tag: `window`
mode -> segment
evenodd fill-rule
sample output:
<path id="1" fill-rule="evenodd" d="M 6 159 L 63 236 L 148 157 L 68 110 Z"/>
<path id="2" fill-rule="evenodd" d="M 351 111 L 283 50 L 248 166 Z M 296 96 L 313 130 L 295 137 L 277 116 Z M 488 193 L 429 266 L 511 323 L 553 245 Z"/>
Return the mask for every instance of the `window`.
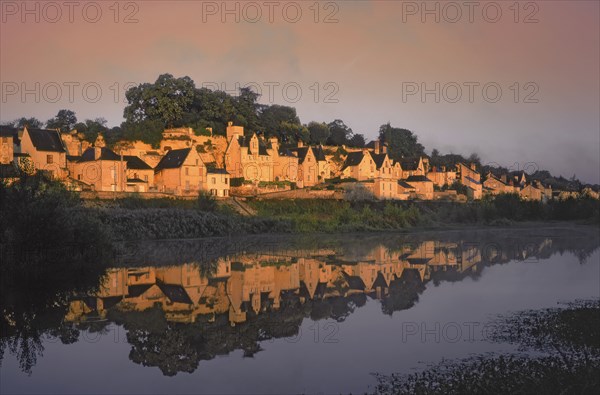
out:
<path id="1" fill-rule="evenodd" d="M 144 175 L 144 179 L 147 183 L 148 181 L 148 175 Z"/>
<path id="2" fill-rule="evenodd" d="M 199 164 L 199 160 L 197 158 L 196 160 L 196 166 L 200 165 Z"/>
<path id="3" fill-rule="evenodd" d="M 228 177 L 225 177 L 225 184 L 228 184 L 229 182 L 229 181 Z"/>
<path id="4" fill-rule="evenodd" d="M 47 155 L 47 164 L 52 164 L 53 162 L 53 156 L 51 155 Z"/>
<path id="5" fill-rule="evenodd" d="M 185 174 L 186 176 L 189 175 L 189 169 L 187 166 L 185 169 Z"/>
<path id="6" fill-rule="evenodd" d="M 212 177 L 212 184 L 216 184 L 216 178 L 214 177 Z"/>

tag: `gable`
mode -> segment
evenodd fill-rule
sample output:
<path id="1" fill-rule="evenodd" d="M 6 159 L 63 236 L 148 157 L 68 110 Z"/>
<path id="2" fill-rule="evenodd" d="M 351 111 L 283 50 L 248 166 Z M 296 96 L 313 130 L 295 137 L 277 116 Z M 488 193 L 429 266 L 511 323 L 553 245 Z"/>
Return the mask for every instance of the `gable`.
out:
<path id="1" fill-rule="evenodd" d="M 66 152 L 60 136 L 58 132 L 54 130 L 38 129 L 31 129 L 25 128 L 25 133 L 29 138 L 31 142 L 35 149 L 39 151 L 64 153 Z"/>

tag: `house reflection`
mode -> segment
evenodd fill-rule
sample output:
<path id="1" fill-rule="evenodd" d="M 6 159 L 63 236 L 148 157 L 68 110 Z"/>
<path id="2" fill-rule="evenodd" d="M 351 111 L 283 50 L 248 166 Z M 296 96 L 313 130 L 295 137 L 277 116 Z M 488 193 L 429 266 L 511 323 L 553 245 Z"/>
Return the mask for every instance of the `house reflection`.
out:
<path id="1" fill-rule="evenodd" d="M 501 247 L 457 242 L 427 241 L 391 248 L 379 245 L 361 253 L 342 253 L 329 249 L 262 254 L 258 253 L 235 255 L 219 258 L 209 273 L 201 269 L 201 264 L 189 263 L 166 267 L 153 267 L 115 268 L 108 271 L 97 294 L 72 300 L 65 318 L 70 322 L 82 322 L 91 317 L 105 319 L 110 308 L 124 312 L 141 311 L 157 307 L 163 311 L 167 321 L 180 323 L 213 322 L 217 316 L 226 316 L 231 327 L 243 323 L 251 317 L 279 310 L 283 299 L 292 299 L 301 305 L 311 301 L 362 295 L 381 300 L 384 306 L 412 306 L 399 300 L 389 304 L 390 292 L 414 301 L 419 295 L 404 295 L 401 288 L 422 289 L 432 277 L 454 279 L 478 273 L 482 263 L 503 262 L 540 255 L 546 249 L 552 249 L 552 239 L 546 239 L 541 242 L 510 250 Z M 406 284 L 408 278 L 414 285 Z M 389 311 L 383 311 L 391 314 L 396 308 Z"/>

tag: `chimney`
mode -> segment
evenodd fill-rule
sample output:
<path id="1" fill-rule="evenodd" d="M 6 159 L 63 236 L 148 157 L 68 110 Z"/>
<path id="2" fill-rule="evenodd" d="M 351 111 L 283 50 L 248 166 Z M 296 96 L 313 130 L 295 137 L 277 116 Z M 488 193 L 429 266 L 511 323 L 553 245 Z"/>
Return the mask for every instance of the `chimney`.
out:
<path id="1" fill-rule="evenodd" d="M 441 168 L 441 172 L 446 172 L 446 167 L 444 166 L 439 167 Z"/>
<path id="2" fill-rule="evenodd" d="M 98 160 L 101 157 L 102 149 L 101 147 L 96 147 L 98 146 L 94 147 L 94 160 Z"/>
<path id="3" fill-rule="evenodd" d="M 476 164 L 473 162 L 471 162 L 470 165 L 471 170 L 475 172 L 476 172 Z"/>
<path id="4" fill-rule="evenodd" d="M 275 152 L 279 152 L 279 148 L 278 141 L 277 137 L 270 137 L 269 140 L 272 148 Z"/>
<path id="5" fill-rule="evenodd" d="M 297 145 L 298 148 L 302 148 L 303 146 L 303 141 L 299 139 Z"/>
<path id="6" fill-rule="evenodd" d="M 379 154 L 380 152 L 380 142 L 379 140 L 375 140 L 374 143 L 374 153 Z"/>
<path id="7" fill-rule="evenodd" d="M 210 134 L 211 138 L 213 134 L 213 129 L 212 127 L 209 127 L 205 128 Z"/>
<path id="8" fill-rule="evenodd" d="M 387 146 L 385 143 L 381 145 L 381 153 L 386 154 L 387 152 Z"/>
<path id="9" fill-rule="evenodd" d="M 501 181 L 506 184 L 507 182 L 507 178 L 506 174 L 502 174 L 500 178 Z"/>

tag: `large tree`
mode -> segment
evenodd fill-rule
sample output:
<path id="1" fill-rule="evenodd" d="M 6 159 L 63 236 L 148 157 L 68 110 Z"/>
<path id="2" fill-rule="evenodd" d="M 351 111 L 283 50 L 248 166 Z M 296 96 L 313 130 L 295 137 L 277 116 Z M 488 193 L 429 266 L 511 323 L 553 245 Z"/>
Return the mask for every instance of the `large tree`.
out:
<path id="1" fill-rule="evenodd" d="M 313 144 L 325 144 L 330 134 L 329 128 L 327 124 L 312 121 L 306 126 L 309 132 L 310 138 L 310 142 Z"/>
<path id="2" fill-rule="evenodd" d="M 379 140 L 387 144 L 390 157 L 394 159 L 399 159 L 403 157 L 412 157 L 424 155 L 424 148 L 418 141 L 417 136 L 413 134 L 410 130 L 401 128 L 395 128 L 390 125 L 390 122 L 381 126 L 379 132 Z"/>
<path id="3" fill-rule="evenodd" d="M 347 144 L 353 135 L 352 129 L 347 126 L 342 120 L 337 119 L 332 122 L 328 124 L 330 134 L 326 144 L 333 145 L 343 145 Z"/>
<path id="4" fill-rule="evenodd" d="M 283 134 L 288 134 L 291 130 L 294 134 L 303 129 L 299 118 L 296 113 L 296 109 L 292 107 L 278 105 L 262 106 L 259 116 L 259 121 L 263 128 L 264 135 L 267 137 L 272 136 L 282 137 Z"/>
<path id="5" fill-rule="evenodd" d="M 89 142 L 94 142 L 96 139 L 99 133 L 105 133 L 108 131 L 106 119 L 100 117 L 92 120 L 88 119 L 83 122 L 77 123 L 73 128 L 84 135 L 84 139 Z"/>
<path id="6" fill-rule="evenodd" d="M 61 109 L 54 118 L 49 119 L 46 124 L 46 127 L 50 129 L 58 129 L 64 132 L 68 132 L 72 130 L 77 122 L 77 118 L 75 112 L 65 109 Z"/>
<path id="7" fill-rule="evenodd" d="M 17 119 L 11 123 L 8 124 L 10 125 L 17 128 L 21 128 L 25 126 L 29 127 L 30 128 L 39 128 L 43 127 L 43 122 L 34 117 L 28 118 L 24 117 L 20 117 L 22 118 Z"/>
<path id="8" fill-rule="evenodd" d="M 189 77 L 174 78 L 171 74 L 161 74 L 154 84 L 146 83 L 130 88 L 126 93 L 126 97 L 129 102 L 124 111 L 124 116 L 127 122 L 135 123 L 147 120 L 152 121 L 160 121 L 167 127 L 180 126 L 184 113 L 189 111 L 194 98 L 195 90 L 195 85 L 192 79 Z"/>

